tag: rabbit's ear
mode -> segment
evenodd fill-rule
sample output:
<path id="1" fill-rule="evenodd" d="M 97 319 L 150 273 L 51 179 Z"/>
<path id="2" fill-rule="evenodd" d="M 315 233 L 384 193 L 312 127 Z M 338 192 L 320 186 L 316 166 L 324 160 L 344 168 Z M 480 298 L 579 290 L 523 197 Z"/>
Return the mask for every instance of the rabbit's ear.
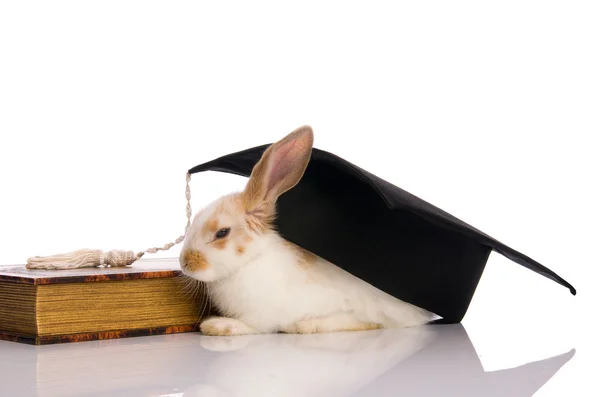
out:
<path id="1" fill-rule="evenodd" d="M 244 192 L 244 205 L 247 212 L 252 212 L 272 206 L 279 196 L 295 186 L 301 179 L 310 160 L 314 138 L 312 128 L 308 126 L 304 126 L 297 129 L 279 141 L 269 146 L 253 169 Z"/>

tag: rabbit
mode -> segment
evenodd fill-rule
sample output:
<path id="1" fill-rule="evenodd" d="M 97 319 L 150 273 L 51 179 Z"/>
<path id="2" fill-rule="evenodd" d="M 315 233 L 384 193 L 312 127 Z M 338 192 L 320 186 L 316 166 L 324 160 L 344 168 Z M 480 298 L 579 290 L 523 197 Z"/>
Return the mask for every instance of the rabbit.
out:
<path id="1" fill-rule="evenodd" d="M 179 264 L 183 274 L 201 282 L 206 286 L 208 297 L 221 316 L 213 316 L 201 321 L 200 330 L 204 335 L 238 335 L 276 333 L 289 333 L 298 334 L 368 330 L 419 326 L 434 320 L 433 313 L 393 297 L 324 259 L 281 237 L 274 226 L 277 213 L 276 204 L 277 198 L 296 185 L 301 179 L 310 160 L 314 138 L 311 126 L 302 126 L 268 147 L 253 169 L 243 191 L 225 195 L 209 204 L 195 215 L 184 240 L 179 256 Z"/>

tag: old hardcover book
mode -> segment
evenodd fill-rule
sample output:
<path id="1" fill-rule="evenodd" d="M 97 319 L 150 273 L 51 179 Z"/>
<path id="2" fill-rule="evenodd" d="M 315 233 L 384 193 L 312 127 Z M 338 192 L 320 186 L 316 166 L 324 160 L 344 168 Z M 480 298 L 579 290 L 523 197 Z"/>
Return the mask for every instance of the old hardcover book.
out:
<path id="1" fill-rule="evenodd" d="M 0 339 L 31 344 L 46 344 L 197 331 L 200 320 L 211 311 L 202 286 L 182 275 L 176 259 L 141 259 L 129 268 L 93 268 L 53 271 L 27 269 L 23 266 L 0 266 Z"/>

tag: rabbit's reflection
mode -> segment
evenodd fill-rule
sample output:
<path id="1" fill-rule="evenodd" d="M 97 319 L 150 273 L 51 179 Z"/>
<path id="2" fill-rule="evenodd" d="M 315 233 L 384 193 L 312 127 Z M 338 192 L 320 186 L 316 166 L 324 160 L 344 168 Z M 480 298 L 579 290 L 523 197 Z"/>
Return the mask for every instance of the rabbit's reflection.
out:
<path id="1" fill-rule="evenodd" d="M 251 336 L 215 338 L 207 337 L 202 340 L 202 345 L 207 349 L 222 352 L 211 363 L 205 376 L 208 383 L 195 386 L 184 393 L 184 397 L 193 396 L 335 396 L 349 394 L 388 370 L 397 363 L 413 355 L 430 342 L 434 335 L 431 329 L 424 327 L 418 327 L 399 330 L 386 330 L 347 332 L 306 335 L 278 335 L 267 337 L 260 335 Z"/>
<path id="2" fill-rule="evenodd" d="M 403 329 L 390 329 L 373 331 L 332 333 L 309 335 L 253 335 L 229 337 L 202 337 L 202 346 L 215 354 L 201 376 L 203 380 L 185 391 L 184 397 L 301 396 L 394 396 L 399 394 L 412 396 L 447 395 L 476 396 L 483 395 L 531 396 L 575 353 L 569 353 L 514 369 L 485 373 L 462 324 L 438 326 L 426 326 Z"/>

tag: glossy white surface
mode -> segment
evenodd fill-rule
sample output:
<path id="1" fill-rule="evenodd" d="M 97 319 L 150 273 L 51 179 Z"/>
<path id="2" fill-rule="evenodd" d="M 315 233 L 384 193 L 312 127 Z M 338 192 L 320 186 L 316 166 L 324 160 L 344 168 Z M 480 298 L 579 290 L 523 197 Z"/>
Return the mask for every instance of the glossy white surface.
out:
<path id="1" fill-rule="evenodd" d="M 429 326 L 420 328 L 312 335 L 268 335 L 233 337 L 207 337 L 196 333 L 42 346 L 38 347 L 0 341 L 1 371 L 0 396 L 216 396 L 436 396 L 532 396 L 576 356 L 575 350 L 570 349 L 520 363 L 513 368 L 486 371 L 464 325 Z"/>
<path id="2" fill-rule="evenodd" d="M 0 341 L 0 396 L 21 397 L 119 396 L 138 397 L 246 397 L 355 396 L 374 397 L 397 396 L 503 396 L 507 397 L 600 396 L 595 378 L 600 354 L 597 332 L 588 316 L 594 312 L 598 299 L 593 275 L 574 284 L 580 292 L 574 297 L 564 288 L 493 253 L 462 324 L 425 326 L 420 328 L 308 335 L 267 335 L 224 337 L 210 337 L 195 333 L 39 346 Z"/>
<path id="3" fill-rule="evenodd" d="M 600 396 L 597 386 L 600 352 L 593 317 L 598 309 L 600 194 L 598 187 L 599 75 L 600 2 L 385 2 L 254 2 L 41 1 L 0 1 L 0 117 L 2 186 L 0 239 L 3 243 L 0 264 L 22 263 L 29 256 L 66 252 L 84 247 L 142 249 L 176 239 L 184 227 L 183 172 L 193 166 L 227 153 L 268 142 L 306 122 L 315 127 L 317 147 L 334 152 L 443 209 L 549 267 L 577 287 L 578 296 L 493 253 L 463 325 L 468 337 L 458 327 L 434 328 L 427 335 L 411 330 L 295 337 L 282 335 L 227 339 L 191 334 L 36 347 L 0 341 L 0 397 L 43 396 L 418 396 Z M 206 174 L 192 178 L 193 211 L 217 197 L 242 187 L 245 179 L 221 174 Z"/>

